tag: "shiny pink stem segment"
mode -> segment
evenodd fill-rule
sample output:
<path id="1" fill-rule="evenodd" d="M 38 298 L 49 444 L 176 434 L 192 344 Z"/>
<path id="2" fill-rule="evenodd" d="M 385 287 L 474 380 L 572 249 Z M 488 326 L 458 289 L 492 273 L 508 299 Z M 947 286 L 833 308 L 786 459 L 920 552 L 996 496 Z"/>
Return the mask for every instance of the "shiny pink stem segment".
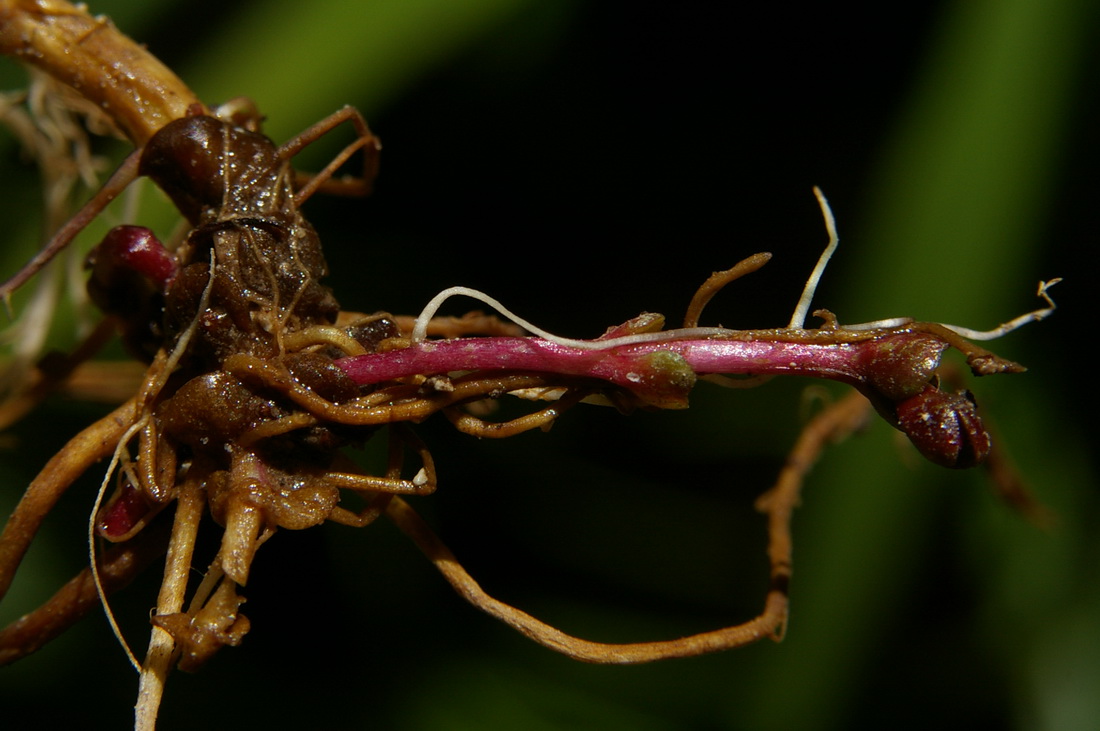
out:
<path id="1" fill-rule="evenodd" d="M 361 386 L 419 374 L 428 375 L 460 371 L 488 371 L 515 370 L 593 378 L 624 388 L 649 403 L 667 408 L 682 407 L 697 375 L 714 374 L 753 375 L 799 375 L 843 381 L 894 401 L 920 392 L 931 376 L 946 345 L 938 339 L 922 333 L 894 332 L 851 343 L 808 343 L 807 339 L 740 339 L 732 330 L 730 338 L 676 339 L 673 331 L 667 339 L 593 349 L 565 345 L 538 338 L 494 337 L 428 341 L 385 353 L 337 359 L 336 364 Z"/>
<path id="2" fill-rule="evenodd" d="M 852 385 L 868 397 L 887 421 L 907 435 L 924 457 L 943 466 L 962 469 L 981 463 L 989 454 L 991 443 L 969 395 L 941 392 L 932 379 L 948 342 L 932 333 L 901 329 L 869 333 L 861 339 L 839 331 L 775 331 L 718 333 L 715 337 L 699 338 L 695 332 L 666 331 L 639 342 L 634 335 L 598 344 L 602 347 L 579 347 L 538 338 L 492 337 L 419 342 L 403 349 L 339 359 L 334 362 L 360 385 L 371 385 L 406 377 L 467 371 L 492 373 L 507 370 L 594 379 L 627 390 L 643 404 L 664 408 L 685 408 L 698 375 L 717 374 L 750 375 L 795 375 L 831 379 Z"/>

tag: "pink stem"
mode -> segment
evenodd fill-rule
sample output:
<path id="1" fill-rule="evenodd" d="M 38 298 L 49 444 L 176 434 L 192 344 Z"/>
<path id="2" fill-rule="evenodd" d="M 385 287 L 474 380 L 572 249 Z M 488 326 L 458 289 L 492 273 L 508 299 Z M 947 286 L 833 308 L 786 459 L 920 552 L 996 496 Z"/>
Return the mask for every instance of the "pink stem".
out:
<path id="1" fill-rule="evenodd" d="M 626 389 L 644 404 L 664 408 L 685 408 L 697 375 L 716 374 L 759 375 L 797 375 L 835 380 L 852 385 L 864 393 L 891 424 L 906 434 L 923 455 L 937 464 L 958 469 L 979 464 L 989 455 L 990 441 L 969 395 L 941 392 L 932 379 L 947 341 L 931 333 L 893 329 L 850 342 L 841 342 L 828 331 L 766 331 L 757 333 L 730 331 L 705 339 L 690 331 L 660 333 L 657 340 L 638 342 L 627 336 L 621 344 L 601 343 L 599 348 L 571 346 L 538 338 L 492 337 L 420 342 L 399 350 L 340 359 L 334 362 L 361 386 L 410 376 L 442 374 L 458 371 L 525 371 L 588 378 Z"/>
<path id="2" fill-rule="evenodd" d="M 356 356 L 335 361 L 359 385 L 369 385 L 418 374 L 429 375 L 460 371 L 489 371 L 514 370 L 592 378 L 626 389 L 647 403 L 666 408 L 687 407 L 686 397 L 698 375 L 713 374 L 756 375 L 800 375 L 841 381 L 894 401 L 919 393 L 932 375 L 947 344 L 928 334 L 908 332 L 895 332 L 851 343 L 823 343 L 775 339 L 734 339 L 741 335 L 731 330 L 731 338 L 677 339 L 671 332 L 668 339 L 593 349 L 564 345 L 538 338 L 492 337 L 428 341 L 385 353 Z"/>

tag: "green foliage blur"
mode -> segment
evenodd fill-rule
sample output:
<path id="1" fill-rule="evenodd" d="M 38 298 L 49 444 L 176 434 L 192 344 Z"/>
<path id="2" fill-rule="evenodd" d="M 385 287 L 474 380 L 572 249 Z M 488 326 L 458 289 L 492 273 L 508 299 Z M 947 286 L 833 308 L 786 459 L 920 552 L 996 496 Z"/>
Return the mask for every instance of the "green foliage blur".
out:
<path id="1" fill-rule="evenodd" d="M 280 142 L 345 104 L 359 106 L 384 144 L 382 173 L 370 200 L 311 200 L 307 211 L 326 244 L 335 292 L 346 309 L 414 313 L 443 287 L 459 284 L 487 290 L 523 316 L 565 336 L 592 337 L 644 310 L 664 312 L 675 325 L 698 283 L 755 251 L 773 251 L 775 260 L 714 300 L 704 318 L 732 328 L 784 325 L 826 237 L 810 188 L 822 186 L 837 217 L 842 245 L 814 301 L 850 323 L 902 315 L 985 329 L 1038 306 L 1035 283 L 1061 275 L 1058 314 L 990 345 L 1031 369 L 1024 375 L 968 381 L 1000 443 L 1057 521 L 1043 530 L 997 500 L 982 469 L 959 474 L 924 463 L 881 422 L 826 454 L 808 481 L 796 522 L 792 614 L 786 638 L 719 655 L 638 667 L 591 667 L 554 655 L 464 605 L 391 525 L 284 532 L 264 546 L 245 595 L 253 632 L 195 676 L 172 674 L 160 728 L 585 729 L 1095 729 L 1100 723 L 1100 497 L 1086 418 L 1097 406 L 1080 351 L 1095 244 L 1098 11 L 1087 0 L 990 0 L 819 5 L 546 0 L 254 0 L 236 3 L 104 0 L 91 5 L 167 62 L 207 102 L 250 95 L 268 117 L 267 133 Z M 751 503 L 770 484 L 815 399 L 839 394 L 811 383 L 775 381 L 752 392 L 698 386 L 689 412 L 621 414 L 595 407 L 574 409 L 551 430 L 502 442 L 476 441 L 435 422 L 423 426 L 442 478 L 438 495 L 414 502 L 487 589 L 570 632 L 607 641 L 662 639 L 743 621 L 761 608 L 766 576 L 763 526 Z M 2 727 L 120 727 L 128 724 L 137 679 L 98 614 L 28 660 L 0 670 Z M 0 614 L 5 623 L 33 606 L 86 562 L 84 525 L 97 477 L 72 489 L 47 525 Z M 39 466 L 101 408 L 54 401 L 5 435 L 0 446 L 0 508 L 7 511 Z M 3 189 L 13 235 L 34 237 L 34 179 L 7 141 Z M 151 574 L 115 599 L 130 640 L 140 654 L 157 581 Z M 306 151 L 301 167 L 316 170 L 351 135 L 349 130 Z"/>

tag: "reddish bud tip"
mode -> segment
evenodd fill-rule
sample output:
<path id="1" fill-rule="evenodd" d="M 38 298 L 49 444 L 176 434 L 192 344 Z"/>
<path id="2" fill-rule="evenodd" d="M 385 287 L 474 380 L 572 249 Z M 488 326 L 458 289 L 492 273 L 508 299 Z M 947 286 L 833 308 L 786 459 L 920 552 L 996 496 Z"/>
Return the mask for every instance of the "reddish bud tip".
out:
<path id="1" fill-rule="evenodd" d="M 976 406 L 968 393 L 954 394 L 942 392 L 930 384 L 919 394 L 897 404 L 897 425 L 925 457 L 936 464 L 951 468 L 968 468 L 983 463 L 991 450 L 991 440 L 978 415 Z"/>
<path id="2" fill-rule="evenodd" d="M 113 542 L 124 540 L 149 517 L 151 508 L 141 493 L 130 484 L 125 483 L 106 507 L 101 511 L 96 524 L 98 535 Z"/>
<path id="3" fill-rule="evenodd" d="M 177 272 L 177 263 L 172 255 L 148 228 L 129 225 L 123 225 L 111 229 L 100 244 L 95 253 L 96 258 L 109 265 L 119 265 L 139 273 L 164 288 Z"/>

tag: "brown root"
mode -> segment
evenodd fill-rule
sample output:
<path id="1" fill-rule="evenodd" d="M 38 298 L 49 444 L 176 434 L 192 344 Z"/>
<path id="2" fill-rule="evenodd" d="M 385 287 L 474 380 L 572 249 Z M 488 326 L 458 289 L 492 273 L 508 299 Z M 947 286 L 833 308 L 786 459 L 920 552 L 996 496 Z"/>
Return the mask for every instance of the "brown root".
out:
<path id="1" fill-rule="evenodd" d="M 768 518 L 770 580 L 763 610 L 759 615 L 741 624 L 673 640 L 618 644 L 595 642 L 569 635 L 487 594 L 462 566 L 451 552 L 406 502 L 395 496 L 389 503 L 385 513 L 423 552 L 461 596 L 473 605 L 542 645 L 580 661 L 605 664 L 633 664 L 677 657 L 688 657 L 740 647 L 767 638 L 779 641 L 784 634 L 787 618 L 792 546 L 790 523 L 805 477 L 826 445 L 846 437 L 863 425 L 871 412 L 870 404 L 859 393 L 853 393 L 824 410 L 807 424 L 790 455 L 774 487 L 758 499 L 757 506 Z"/>
<path id="2" fill-rule="evenodd" d="M 0 537 L 0 599 L 6 593 L 22 558 L 43 520 L 66 489 L 94 463 L 112 454 L 123 435 L 138 416 L 138 399 L 129 400 L 110 414 L 86 428 L 72 439 L 49 461 L 30 485 L 8 520 Z"/>
<path id="3" fill-rule="evenodd" d="M 7 665 L 35 652 L 65 631 L 95 608 L 101 606 L 101 597 L 97 590 L 91 567 L 86 567 L 38 608 L 15 621 L 0 632 L 0 665 Z M 101 555 L 96 566 L 104 596 L 108 596 L 125 587 L 157 558 L 163 555 L 167 544 L 167 525 L 146 530 L 134 540 L 112 548 Z"/>

